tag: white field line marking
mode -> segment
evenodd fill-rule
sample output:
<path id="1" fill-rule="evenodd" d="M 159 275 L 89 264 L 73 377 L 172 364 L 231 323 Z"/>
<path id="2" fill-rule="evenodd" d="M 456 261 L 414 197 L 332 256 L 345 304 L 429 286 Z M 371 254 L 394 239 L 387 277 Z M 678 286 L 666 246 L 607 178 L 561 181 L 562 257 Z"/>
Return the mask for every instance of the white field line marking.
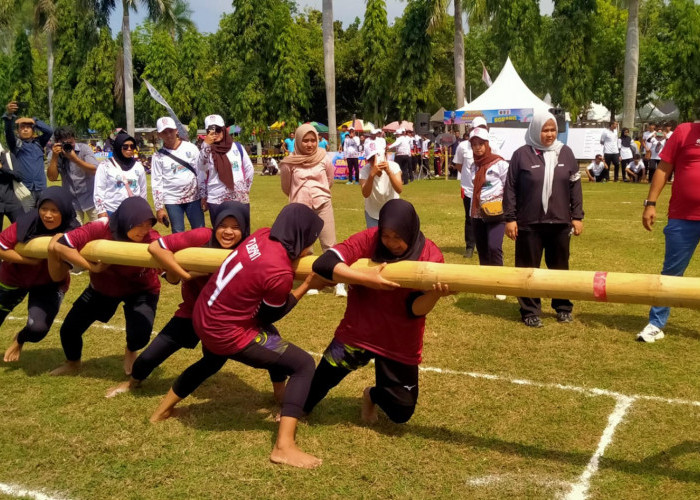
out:
<path id="1" fill-rule="evenodd" d="M 616 429 L 635 400 L 633 397 L 619 397 L 615 407 L 608 419 L 608 423 L 599 442 L 596 450 L 584 471 L 566 496 L 565 500 L 585 500 L 588 496 L 588 492 L 590 485 L 590 481 L 593 476 L 598 470 L 600 458 L 604 455 L 605 450 L 612 441 Z"/>
<path id="2" fill-rule="evenodd" d="M 0 492 L 10 496 L 21 497 L 27 497 L 31 498 L 35 500 L 62 500 L 58 497 L 54 497 L 50 496 L 38 491 L 27 490 L 19 486 L 10 484 L 0 483 Z"/>
<path id="3" fill-rule="evenodd" d="M 467 485 L 475 487 L 486 487 L 501 483 L 520 483 L 525 481 L 552 488 L 563 489 L 572 487 L 572 483 L 565 481 L 549 479 L 545 477 L 536 475 L 499 474 L 498 474 L 470 478 L 467 482 Z"/>

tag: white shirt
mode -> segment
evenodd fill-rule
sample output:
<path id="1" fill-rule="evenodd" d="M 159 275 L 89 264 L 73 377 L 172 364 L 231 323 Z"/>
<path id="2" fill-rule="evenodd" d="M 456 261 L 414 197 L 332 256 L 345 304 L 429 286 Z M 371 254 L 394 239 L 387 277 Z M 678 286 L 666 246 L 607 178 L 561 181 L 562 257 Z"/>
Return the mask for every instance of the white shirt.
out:
<path id="1" fill-rule="evenodd" d="M 370 196 L 365 199 L 365 209 L 368 215 L 375 219 L 379 219 L 379 213 L 384 204 L 389 201 L 400 197 L 393 187 L 387 172 L 383 172 L 380 176 L 374 177 L 372 189 Z M 360 180 L 367 180 L 369 177 L 371 166 L 368 162 L 360 170 Z M 394 174 L 401 174 L 401 170 L 398 164 L 392 161 L 388 161 L 389 169 L 389 173 Z"/>
<path id="2" fill-rule="evenodd" d="M 351 137 L 347 135 L 343 143 L 343 150 L 346 158 L 358 158 L 360 155 L 360 139 L 357 137 Z"/>
<path id="3" fill-rule="evenodd" d="M 618 141 L 618 137 L 617 132 L 609 129 L 607 129 L 602 133 L 600 141 L 603 146 L 603 150 L 604 154 L 619 154 Z"/>
<path id="4" fill-rule="evenodd" d="M 620 154 L 621 159 L 624 160 L 632 159 L 633 158 L 633 154 L 632 147 L 634 144 L 634 142 L 632 142 L 630 147 L 626 147 L 622 146 L 622 142 L 621 139 L 618 139 L 618 147 Z"/>
<path id="5" fill-rule="evenodd" d="M 151 176 L 154 205 L 156 210 L 164 209 L 166 204 L 186 204 L 200 199 L 205 192 L 206 176 L 204 172 L 196 169 L 195 164 L 199 154 L 199 150 L 193 143 L 182 141 L 176 150 L 163 148 L 168 152 L 188 163 L 197 174 L 196 176 L 192 171 L 166 155 L 156 151 L 152 159 L 152 169 Z"/>
<path id="6" fill-rule="evenodd" d="M 597 177 L 598 176 L 602 173 L 605 168 L 605 163 L 602 161 L 598 163 L 594 161 L 592 161 L 587 168 L 587 170 L 591 171 L 592 174 Z"/>
<path id="7" fill-rule="evenodd" d="M 427 156 L 429 151 L 430 141 L 431 140 L 426 139 L 422 141 L 421 146 L 421 151 L 424 156 Z"/>
<path id="8" fill-rule="evenodd" d="M 473 190 L 472 177 L 470 171 L 470 167 L 473 161 L 473 153 L 470 142 L 468 140 L 464 140 L 457 146 L 453 160 L 453 164 L 461 164 L 461 186 L 466 197 L 471 198 L 473 194 Z"/>
<path id="9" fill-rule="evenodd" d="M 643 170 L 646 167 L 641 159 L 637 162 L 632 161 L 628 166 L 629 169 L 636 174 Z"/>
<path id="10" fill-rule="evenodd" d="M 241 145 L 242 157 L 235 141 L 226 155 L 232 165 L 234 184 L 234 189 L 230 189 L 220 180 L 211 153 L 211 146 L 204 143 L 197 159 L 197 168 L 203 171 L 207 179 L 205 196 L 208 203 L 219 204 L 225 201 L 238 201 L 244 203 L 249 203 L 249 192 L 253 181 L 254 169 L 251 161 L 245 149 Z"/>
<path id="11" fill-rule="evenodd" d="M 143 166 L 138 160 L 131 169 L 124 171 L 114 160 L 110 159 L 99 163 L 95 176 L 94 198 L 95 208 L 98 214 L 106 212 L 114 213 L 124 199 L 133 196 L 140 196 L 147 200 L 147 185 L 146 174 Z"/>
<path id="12" fill-rule="evenodd" d="M 659 140 L 655 137 L 649 141 L 651 152 L 651 158 L 649 159 L 656 160 L 660 160 L 660 153 L 665 145 L 666 138 Z"/>
<path id="13" fill-rule="evenodd" d="M 412 140 L 409 136 L 402 135 L 392 144 L 387 148 L 392 149 L 396 149 L 396 154 L 401 156 L 406 155 L 410 155 L 411 151 L 411 146 Z"/>
<path id="14" fill-rule="evenodd" d="M 386 150 L 387 146 L 386 139 L 382 137 L 376 137 L 374 141 L 378 152 L 384 153 Z"/>
<path id="15" fill-rule="evenodd" d="M 486 178 L 482 187 L 480 197 L 481 203 L 492 201 L 502 201 L 509 165 L 508 161 L 500 160 L 490 166 L 486 172 Z M 470 171 L 470 175 L 473 185 L 474 177 L 476 174 L 476 166 L 472 161 Z M 472 197 L 472 206 L 474 202 L 474 197 Z"/>

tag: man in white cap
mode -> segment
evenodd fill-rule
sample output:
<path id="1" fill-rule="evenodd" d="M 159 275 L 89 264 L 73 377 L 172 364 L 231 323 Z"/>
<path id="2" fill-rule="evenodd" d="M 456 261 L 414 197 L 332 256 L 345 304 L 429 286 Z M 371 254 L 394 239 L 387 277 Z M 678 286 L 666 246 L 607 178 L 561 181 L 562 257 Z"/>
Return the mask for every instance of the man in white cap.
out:
<path id="1" fill-rule="evenodd" d="M 172 223 L 172 233 L 185 231 L 184 219 L 186 214 L 192 229 L 204 227 L 205 223 L 201 200 L 203 196 L 205 187 L 205 173 L 196 169 L 196 162 L 199 152 L 195 145 L 179 138 L 175 121 L 169 117 L 162 117 L 157 120 L 156 128 L 158 135 L 164 146 L 154 154 L 151 165 L 152 193 L 158 221 L 167 226 Z"/>
<path id="2" fill-rule="evenodd" d="M 348 133 L 341 145 L 340 151 L 344 153 L 348 168 L 348 184 L 359 184 L 359 160 L 361 143 L 359 138 L 355 136 L 355 131 L 354 127 L 348 127 Z"/>
<path id="3" fill-rule="evenodd" d="M 395 131 L 396 141 L 392 144 L 388 146 L 388 149 L 396 149 L 396 163 L 400 166 L 402 173 L 402 179 L 404 184 L 407 184 L 411 181 L 413 181 L 413 172 L 411 162 L 411 153 L 412 139 L 405 134 L 404 128 L 400 128 Z"/>

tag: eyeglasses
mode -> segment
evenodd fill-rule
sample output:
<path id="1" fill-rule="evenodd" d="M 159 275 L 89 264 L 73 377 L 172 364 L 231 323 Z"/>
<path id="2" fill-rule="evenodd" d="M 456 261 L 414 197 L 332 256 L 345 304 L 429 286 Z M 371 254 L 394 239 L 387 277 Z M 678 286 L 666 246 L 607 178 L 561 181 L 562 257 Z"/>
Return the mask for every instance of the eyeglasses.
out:
<path id="1" fill-rule="evenodd" d="M 219 132 L 220 134 L 223 130 L 223 128 L 217 125 L 212 125 L 207 128 L 207 131 L 213 131 L 218 134 Z"/>
<path id="2" fill-rule="evenodd" d="M 137 149 L 135 145 L 131 144 L 124 144 L 120 147 L 123 151 L 130 150 L 135 150 Z"/>

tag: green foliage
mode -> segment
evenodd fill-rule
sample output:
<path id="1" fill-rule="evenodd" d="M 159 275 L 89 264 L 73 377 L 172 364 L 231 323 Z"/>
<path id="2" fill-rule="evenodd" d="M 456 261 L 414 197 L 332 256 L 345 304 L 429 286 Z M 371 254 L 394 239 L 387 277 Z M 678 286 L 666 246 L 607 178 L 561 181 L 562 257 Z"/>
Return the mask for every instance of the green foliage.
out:
<path id="1" fill-rule="evenodd" d="M 29 103 L 29 114 L 33 113 L 38 106 L 35 102 L 34 64 L 31 46 L 27 35 L 25 31 L 21 31 L 16 35 L 10 70 L 10 99 L 21 101 Z"/>
<path id="2" fill-rule="evenodd" d="M 391 66 L 388 59 L 389 47 L 389 29 L 387 19 L 385 0 L 367 0 L 364 20 L 360 31 L 361 41 L 362 93 L 361 97 L 363 106 L 364 116 L 376 124 L 382 123 L 385 116 L 388 104 L 389 84 L 389 73 Z"/>
<path id="3" fill-rule="evenodd" d="M 592 99 L 608 108 L 613 116 L 622 110 L 624 89 L 624 65 L 626 45 L 627 10 L 617 6 L 615 0 L 598 0 L 598 10 L 594 24 L 595 26 L 592 44 L 594 48 L 594 73 Z"/>

